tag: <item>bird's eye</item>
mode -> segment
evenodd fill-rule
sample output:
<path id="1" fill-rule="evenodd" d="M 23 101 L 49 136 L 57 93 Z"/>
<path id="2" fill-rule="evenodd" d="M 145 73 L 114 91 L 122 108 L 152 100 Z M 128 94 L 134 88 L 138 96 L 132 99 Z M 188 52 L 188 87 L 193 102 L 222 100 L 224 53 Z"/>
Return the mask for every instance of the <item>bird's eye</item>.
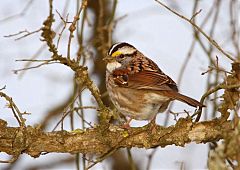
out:
<path id="1" fill-rule="evenodd" d="M 123 59 L 124 57 L 124 55 L 122 54 L 118 56 L 118 58 Z"/>

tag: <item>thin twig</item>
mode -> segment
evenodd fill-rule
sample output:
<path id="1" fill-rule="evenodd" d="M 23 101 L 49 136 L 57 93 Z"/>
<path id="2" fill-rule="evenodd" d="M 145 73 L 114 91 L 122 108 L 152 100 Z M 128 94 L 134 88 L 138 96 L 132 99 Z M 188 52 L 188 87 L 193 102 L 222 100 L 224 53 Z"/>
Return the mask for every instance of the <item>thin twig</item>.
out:
<path id="1" fill-rule="evenodd" d="M 5 89 L 6 89 L 6 85 L 4 85 L 1 89 L 0 87 L 0 91 L 1 91 Z"/>
<path id="2" fill-rule="evenodd" d="M 64 31 L 66 28 L 68 21 L 68 13 L 65 20 L 64 18 L 63 18 L 60 13 L 56 10 L 57 13 L 61 19 L 63 23 L 63 27 L 59 34 L 59 36 L 57 42 L 57 49 L 59 46 L 60 40 Z"/>
<path id="3" fill-rule="evenodd" d="M 71 41 L 73 37 L 73 34 L 76 29 L 76 25 L 78 21 L 80 18 L 79 19 L 80 14 L 82 11 L 82 10 L 86 8 L 87 4 L 87 0 L 83 0 L 80 8 L 77 12 L 77 14 L 76 14 L 72 23 L 69 28 L 69 33 L 70 31 L 68 42 L 67 54 L 67 58 L 70 59 L 71 47 Z"/>
<path id="4" fill-rule="evenodd" d="M 0 163 L 14 163 L 18 158 L 18 156 L 11 156 L 13 157 L 9 160 L 0 160 Z"/>
<path id="5" fill-rule="evenodd" d="M 203 103 L 204 103 L 205 98 L 212 94 L 213 93 L 214 93 L 219 90 L 224 89 L 228 89 L 239 88 L 240 86 L 240 84 L 227 85 L 225 84 L 221 84 L 217 86 L 212 89 L 208 90 L 201 98 L 200 102 Z M 202 108 L 200 108 L 197 112 L 192 115 L 193 118 L 194 116 L 198 115 L 195 121 L 196 122 L 198 122 L 200 119 L 202 111 Z"/>
<path id="6" fill-rule="evenodd" d="M 128 147 L 127 149 L 127 153 L 130 166 L 131 170 L 136 170 L 136 166 L 134 161 L 133 158 L 131 151 Z"/>
<path id="7" fill-rule="evenodd" d="M 22 34 L 25 34 L 15 39 L 16 41 L 29 36 L 36 33 L 40 32 L 42 28 L 41 28 L 39 29 L 38 29 L 34 31 L 31 32 L 27 30 L 21 31 L 20 31 L 17 33 L 4 36 L 6 38 L 14 37 Z"/>
<path id="8" fill-rule="evenodd" d="M 148 156 L 148 160 L 146 170 L 150 170 L 152 161 L 154 156 L 157 151 L 157 148 L 153 149 L 153 150 Z"/>
<path id="9" fill-rule="evenodd" d="M 21 116 L 26 113 L 22 113 L 18 108 L 17 105 L 13 102 L 12 98 L 5 94 L 6 93 L 0 92 L 0 97 L 2 97 L 6 99 L 9 103 L 9 107 L 11 108 L 14 115 L 14 116 L 18 122 L 21 127 L 25 127 L 26 126 L 25 123 L 25 119 Z"/>
<path id="10" fill-rule="evenodd" d="M 154 0 L 162 6 L 166 8 L 166 9 L 170 11 L 179 17 L 188 22 L 192 25 L 207 39 L 208 39 L 209 42 L 214 46 L 223 54 L 228 58 L 233 61 L 235 61 L 235 59 L 225 52 L 219 45 L 216 41 L 209 36 L 198 26 L 192 21 L 184 16 L 178 13 L 172 9 L 168 7 L 168 6 L 164 4 L 160 1 L 158 0 Z"/>
<path id="11" fill-rule="evenodd" d="M 71 110 L 67 112 L 65 111 L 63 115 L 60 120 L 59 120 L 55 126 L 52 131 L 55 131 L 58 126 L 64 119 L 72 110 Z M 83 107 L 73 108 L 74 111 L 85 109 L 96 109 L 96 107 L 92 106 L 81 106 Z M 90 123 L 85 120 L 83 121 L 86 123 L 91 127 L 93 127 Z"/>
<path id="12" fill-rule="evenodd" d="M 20 69 L 13 70 L 14 74 L 18 74 L 18 72 L 27 70 L 32 69 L 38 68 L 42 66 L 51 64 L 60 63 L 57 61 L 51 60 L 47 60 L 47 61 L 35 66 L 29 67 L 24 68 Z"/>
<path id="13" fill-rule="evenodd" d="M 3 22 L 13 19 L 24 16 L 30 7 L 34 0 L 29 0 L 29 1 L 25 6 L 20 13 L 9 16 L 0 20 L 0 23 Z"/>

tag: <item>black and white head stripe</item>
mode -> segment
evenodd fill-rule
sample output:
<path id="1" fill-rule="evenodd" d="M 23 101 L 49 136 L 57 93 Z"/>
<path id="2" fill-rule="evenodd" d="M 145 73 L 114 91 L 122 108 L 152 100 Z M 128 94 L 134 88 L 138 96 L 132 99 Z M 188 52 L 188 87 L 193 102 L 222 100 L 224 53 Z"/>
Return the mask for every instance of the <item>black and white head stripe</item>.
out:
<path id="1" fill-rule="evenodd" d="M 135 47 L 125 42 L 119 42 L 121 43 L 116 43 L 112 45 L 108 52 L 108 55 L 110 55 L 117 51 L 119 49 L 123 47 L 128 47 L 135 48 Z"/>

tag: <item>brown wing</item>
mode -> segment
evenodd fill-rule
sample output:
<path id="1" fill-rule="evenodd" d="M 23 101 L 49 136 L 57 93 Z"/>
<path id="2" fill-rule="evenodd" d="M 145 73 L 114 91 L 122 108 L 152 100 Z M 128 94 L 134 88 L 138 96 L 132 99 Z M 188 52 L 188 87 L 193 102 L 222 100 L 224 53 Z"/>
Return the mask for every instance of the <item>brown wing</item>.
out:
<path id="1" fill-rule="evenodd" d="M 146 71 L 142 71 L 134 74 L 130 74 L 128 77 L 128 87 L 131 88 L 139 89 L 152 90 L 172 90 L 177 91 L 177 87 L 176 84 L 171 78 L 164 74 L 158 72 Z"/>
<path id="2" fill-rule="evenodd" d="M 153 90 L 171 90 L 178 91 L 176 83 L 169 77 L 159 70 L 158 71 L 154 70 L 152 71 L 146 70 L 142 70 L 134 73 L 127 69 L 118 69 L 113 72 L 113 77 L 114 83 L 118 85 L 118 86 L 132 88 L 136 89 Z"/>

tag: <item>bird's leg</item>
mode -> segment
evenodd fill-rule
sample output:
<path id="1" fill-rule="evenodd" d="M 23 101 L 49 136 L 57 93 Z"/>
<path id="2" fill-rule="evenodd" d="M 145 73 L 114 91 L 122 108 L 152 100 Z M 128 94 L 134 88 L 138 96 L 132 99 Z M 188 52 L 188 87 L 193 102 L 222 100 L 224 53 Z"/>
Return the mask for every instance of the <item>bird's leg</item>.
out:
<path id="1" fill-rule="evenodd" d="M 155 124 L 156 118 L 156 114 L 150 121 L 150 123 L 149 121 L 150 126 L 156 126 L 156 122 Z"/>
<path id="2" fill-rule="evenodd" d="M 130 127 L 130 125 L 129 125 L 132 120 L 132 118 L 129 118 L 121 127 L 125 129 L 129 129 Z M 126 119 L 127 119 L 127 118 L 126 117 Z"/>
<path id="3" fill-rule="evenodd" d="M 156 114 L 150 121 L 148 125 L 149 125 L 149 129 L 154 132 L 156 129 L 157 125 L 155 121 L 156 121 Z"/>

